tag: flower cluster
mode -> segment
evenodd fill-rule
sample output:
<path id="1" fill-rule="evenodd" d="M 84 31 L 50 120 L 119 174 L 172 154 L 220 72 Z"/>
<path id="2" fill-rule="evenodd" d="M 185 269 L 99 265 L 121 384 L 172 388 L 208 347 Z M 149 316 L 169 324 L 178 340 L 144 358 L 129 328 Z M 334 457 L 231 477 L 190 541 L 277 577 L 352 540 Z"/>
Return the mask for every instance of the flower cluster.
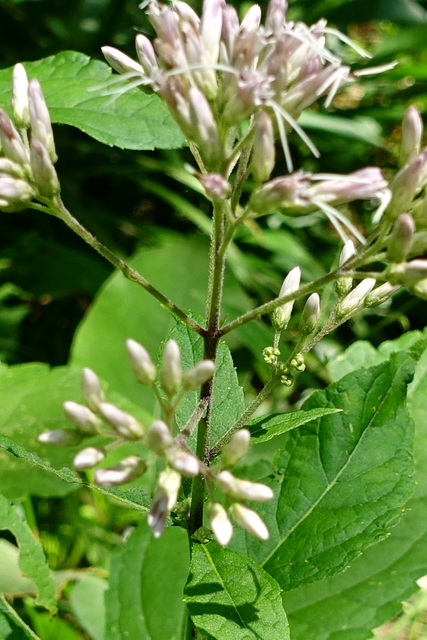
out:
<path id="1" fill-rule="evenodd" d="M 50 118 L 39 82 L 35 79 L 29 82 L 24 68 L 21 64 L 16 64 L 13 74 L 12 108 L 13 122 L 4 110 L 0 108 L 0 209 L 9 211 L 21 210 L 28 203 L 35 199 L 41 202 L 54 198 L 59 194 L 60 188 L 54 165 L 57 159 Z"/>

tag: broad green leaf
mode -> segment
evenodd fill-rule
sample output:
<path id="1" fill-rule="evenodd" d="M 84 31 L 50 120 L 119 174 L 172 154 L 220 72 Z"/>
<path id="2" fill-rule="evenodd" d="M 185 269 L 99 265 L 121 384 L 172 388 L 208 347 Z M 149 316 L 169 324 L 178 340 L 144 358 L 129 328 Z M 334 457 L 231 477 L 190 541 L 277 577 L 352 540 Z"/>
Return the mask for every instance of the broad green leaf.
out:
<path id="1" fill-rule="evenodd" d="M 18 615 L 10 604 L 6 600 L 0 593 L 0 640 L 41 640 L 24 622 Z"/>
<path id="2" fill-rule="evenodd" d="M 185 589 L 185 599 L 193 622 L 198 630 L 208 634 L 210 638 L 217 640 L 289 640 L 289 631 L 286 616 L 282 606 L 279 585 L 254 562 L 233 550 L 220 548 L 215 542 L 205 545 L 194 544 L 190 569 L 190 577 Z"/>
<path id="3" fill-rule="evenodd" d="M 92 640 L 104 640 L 105 636 L 105 609 L 104 600 L 105 592 L 108 586 L 106 580 L 91 574 L 86 574 L 79 580 L 73 586 L 69 596 L 69 601 L 71 609 L 80 624 L 88 633 Z"/>
<path id="4" fill-rule="evenodd" d="M 106 63 L 91 59 L 82 53 L 67 51 L 37 61 L 24 64 L 29 78 L 36 78 L 40 81 L 53 123 L 73 125 L 102 143 L 127 149 L 150 150 L 157 148 L 176 148 L 184 145 L 184 138 L 161 100 L 156 95 L 147 95 L 136 89 L 124 91 L 126 84 L 122 82 L 120 94 L 114 93 L 118 85 L 111 82 L 117 77 Z M 10 104 L 12 69 L 0 70 L 0 104 L 7 109 Z"/>
<path id="5" fill-rule="evenodd" d="M 251 433 L 252 440 L 253 444 L 259 444 L 305 424 L 311 421 L 340 411 L 340 409 L 332 408 L 319 408 L 306 411 L 302 410 L 281 414 L 272 414 L 256 418 L 245 424 L 245 426 Z"/>
<path id="6" fill-rule="evenodd" d="M 370 146 L 374 145 L 378 147 L 382 147 L 382 133 L 380 125 L 374 118 L 366 117 L 344 118 L 340 116 L 326 114 L 305 110 L 300 119 L 300 123 L 304 128 L 323 131 L 345 138 L 359 140 L 364 142 Z M 361 1 L 357 0 L 358 4 Z"/>
<path id="7" fill-rule="evenodd" d="M 127 640 L 134 638 L 141 640 L 173 640 L 181 637 L 180 633 L 184 620 L 185 606 L 182 601 L 184 586 L 188 575 L 189 559 L 188 536 L 182 528 L 168 527 L 159 539 L 155 540 L 144 519 L 134 531 L 123 548 L 112 555 L 109 588 L 106 594 L 106 633 L 105 640 Z"/>
<path id="8" fill-rule="evenodd" d="M 7 595 L 9 598 L 20 597 L 24 595 L 30 594 L 34 595 L 37 591 L 33 581 L 25 577 L 19 566 L 19 549 L 13 544 L 4 539 L 0 539 L 0 564 L 1 568 L 0 577 L 0 593 Z"/>
<path id="9" fill-rule="evenodd" d="M 222 342 L 219 345 L 216 361 L 216 370 L 213 383 L 212 394 L 212 414 L 210 431 L 211 435 L 211 445 L 214 447 L 219 440 L 233 425 L 245 410 L 244 396 L 242 388 L 239 385 L 238 379 L 230 351 L 226 344 Z"/>
<path id="10" fill-rule="evenodd" d="M 18 513 L 14 505 L 6 498 L 0 494 L 0 529 L 11 531 L 18 544 L 20 552 L 19 559 L 19 566 L 25 576 L 34 582 L 37 590 L 37 604 L 46 608 L 53 612 L 57 609 L 56 605 L 55 586 L 48 567 L 46 561 L 42 548 L 36 541 L 30 529 L 27 524 Z"/>
<path id="11" fill-rule="evenodd" d="M 324 578 L 344 569 L 368 546 L 385 538 L 389 528 L 395 524 L 413 488 L 411 453 L 413 424 L 405 406 L 406 388 L 413 375 L 414 362 L 409 353 L 396 353 L 390 361 L 369 369 L 360 369 L 346 376 L 323 391 L 315 392 L 302 407 L 306 410 L 322 407 L 339 408 L 343 412 L 323 417 L 289 433 L 285 449 L 278 458 L 279 474 L 274 480 L 268 479 L 275 491 L 276 499 L 257 508 L 269 527 L 271 539 L 262 544 L 247 537 L 247 551 L 287 590 Z"/>

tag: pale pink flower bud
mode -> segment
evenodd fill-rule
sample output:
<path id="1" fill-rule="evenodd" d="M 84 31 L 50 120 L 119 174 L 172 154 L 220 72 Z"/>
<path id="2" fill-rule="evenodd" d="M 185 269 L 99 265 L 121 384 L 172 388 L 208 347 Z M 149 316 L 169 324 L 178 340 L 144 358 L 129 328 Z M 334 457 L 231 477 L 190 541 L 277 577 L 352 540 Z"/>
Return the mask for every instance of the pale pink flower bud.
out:
<path id="1" fill-rule="evenodd" d="M 314 200 L 318 199 L 324 202 L 328 203 L 332 202 L 337 204 L 360 199 L 370 199 L 376 197 L 387 188 L 388 184 L 383 177 L 380 169 L 376 167 L 366 167 L 348 175 L 331 174 L 329 177 L 327 173 L 324 180 L 321 173 L 319 176 L 313 175 L 312 180 L 314 181 L 320 178 L 319 182 L 314 182 L 309 190 L 309 198 Z"/>
<path id="2" fill-rule="evenodd" d="M 229 442 L 222 448 L 222 464 L 225 466 L 233 466 L 245 456 L 249 449 L 251 436 L 248 429 L 240 429 L 232 435 Z"/>
<path id="3" fill-rule="evenodd" d="M 161 377 L 161 386 L 168 396 L 174 395 L 178 390 L 181 384 L 182 379 L 181 358 L 180 348 L 179 347 L 175 340 L 169 340 L 165 346 L 163 355 Z"/>
<path id="4" fill-rule="evenodd" d="M 257 513 L 243 505 L 236 503 L 230 506 L 230 512 L 231 514 L 239 525 L 257 538 L 266 541 L 269 537 L 269 533 L 265 524 Z"/>
<path id="5" fill-rule="evenodd" d="M 427 148 L 424 151 L 415 157 L 398 172 L 391 183 L 391 189 L 392 197 L 389 205 L 386 211 L 387 215 L 394 218 L 410 208 L 413 200 L 421 187 L 423 179 L 423 175 L 427 166 Z"/>
<path id="6" fill-rule="evenodd" d="M 178 448 L 169 449 L 167 453 L 168 463 L 174 470 L 187 477 L 195 477 L 200 471 L 200 461 L 191 453 Z"/>
<path id="7" fill-rule="evenodd" d="M 234 476 L 228 471 L 224 470 L 219 473 L 216 479 L 219 489 L 228 495 L 236 499 L 241 499 L 259 502 L 264 502 L 272 499 L 274 494 L 269 486 L 259 483 L 255 483 L 248 481 L 239 479 Z"/>
<path id="8" fill-rule="evenodd" d="M 274 131 L 272 122 L 268 114 L 264 111 L 258 111 L 255 117 L 254 134 L 254 139 L 251 163 L 251 168 L 254 179 L 258 182 L 264 182 L 268 180 L 275 165 L 275 154 Z"/>
<path id="9" fill-rule="evenodd" d="M 183 376 L 183 385 L 185 389 L 192 390 L 196 389 L 203 384 L 213 376 L 215 369 L 215 363 L 210 360 L 202 360 L 196 364 L 193 368 L 186 372 Z"/>
<path id="10" fill-rule="evenodd" d="M 38 441 L 42 443 L 57 446 L 74 446 L 79 444 L 83 438 L 82 434 L 77 431 L 73 430 L 54 430 L 44 432 L 37 437 Z"/>
<path id="11" fill-rule="evenodd" d="M 171 510 L 176 502 L 181 482 L 181 474 L 170 468 L 167 468 L 160 473 L 150 512 L 148 516 L 148 524 L 151 528 L 155 538 L 160 537 L 165 527 L 167 518 Z"/>
<path id="12" fill-rule="evenodd" d="M 391 265 L 387 270 L 387 276 L 391 284 L 396 285 L 401 285 L 405 287 L 413 287 L 423 280 L 427 278 L 427 259 L 417 259 L 404 263 Z"/>
<path id="13" fill-rule="evenodd" d="M 31 139 L 30 155 L 31 169 L 38 192 L 43 196 L 47 198 L 54 198 L 60 193 L 60 185 L 55 168 L 51 160 L 47 150 L 41 142 L 35 138 Z"/>
<path id="14" fill-rule="evenodd" d="M 57 159 L 55 148 L 54 139 L 49 112 L 44 98 L 40 83 L 35 79 L 30 81 L 28 93 L 29 99 L 29 110 L 31 126 L 31 133 L 32 137 L 40 141 L 46 149 L 52 162 L 55 163 Z"/>
<path id="15" fill-rule="evenodd" d="M 141 344 L 129 338 L 126 342 L 126 347 L 133 371 L 138 381 L 139 382 L 144 385 L 152 386 L 157 376 L 156 368 L 151 359 L 146 349 Z"/>
<path id="16" fill-rule="evenodd" d="M 144 73 L 148 76 L 151 76 L 158 68 L 157 58 L 153 47 L 150 40 L 142 34 L 138 34 L 135 40 L 135 44 L 138 57 L 140 63 Z"/>
<path id="17" fill-rule="evenodd" d="M 63 405 L 64 412 L 68 420 L 74 424 L 78 429 L 78 430 L 87 435 L 93 435 L 99 432 L 102 423 L 98 417 L 87 407 L 72 401 L 65 401 Z"/>
<path id="18" fill-rule="evenodd" d="M 109 46 L 103 46 L 101 50 L 107 62 L 117 73 L 122 74 L 130 73 L 144 75 L 144 71 L 143 67 L 128 56 L 117 49 Z"/>
<path id="19" fill-rule="evenodd" d="M 14 120 L 17 127 L 27 129 L 30 125 L 28 94 L 28 79 L 25 69 L 22 64 L 16 64 L 13 70 L 12 101 L 12 108 Z"/>
<path id="20" fill-rule="evenodd" d="M 254 190 L 249 200 L 248 205 L 256 216 L 268 214 L 279 209 L 284 206 L 306 204 L 306 198 L 307 176 L 302 172 L 298 172 L 288 176 L 280 177 L 274 179 L 264 184 L 259 188 Z"/>
<path id="21" fill-rule="evenodd" d="M 213 173 L 199 175 L 199 180 L 203 186 L 208 197 L 214 201 L 221 201 L 227 199 L 231 193 L 232 189 L 231 185 L 221 174 Z"/>
<path id="22" fill-rule="evenodd" d="M 365 297 L 372 290 L 376 283 L 375 278 L 366 278 L 359 283 L 344 299 L 337 304 L 336 311 L 337 317 L 343 317 L 351 314 L 363 306 Z"/>
<path id="23" fill-rule="evenodd" d="M 299 330 L 302 335 L 308 335 L 312 333 L 315 329 L 319 319 L 320 311 L 320 296 L 316 293 L 312 293 L 309 297 L 304 307 L 301 317 L 300 325 L 299 326 Z"/>
<path id="24" fill-rule="evenodd" d="M 206 59 L 209 64 L 216 64 L 218 61 L 221 36 L 223 15 L 222 11 L 224 4 L 224 0 L 204 0 L 203 5 L 201 22 L 200 27 L 200 35 L 204 48 Z"/>
<path id="25" fill-rule="evenodd" d="M 191 137 L 196 143 L 202 155 L 209 163 L 215 164 L 221 156 L 221 146 L 217 126 L 210 106 L 204 94 L 197 87 L 191 87 L 189 91 L 189 101 L 191 128 Z"/>
<path id="26" fill-rule="evenodd" d="M 413 219 L 409 213 L 403 213 L 395 222 L 389 239 L 387 243 L 387 259 L 391 262 L 403 262 L 411 250 L 414 238 L 415 228 L 415 224 Z"/>
<path id="27" fill-rule="evenodd" d="M 85 400 L 89 407 L 94 411 L 98 411 L 99 404 L 105 401 L 105 395 L 102 389 L 98 376 L 89 368 L 84 368 L 82 372 L 82 392 Z"/>
<path id="28" fill-rule="evenodd" d="M 169 428 L 166 423 L 160 420 L 155 420 L 147 430 L 145 444 L 158 455 L 164 455 L 165 451 L 173 444 L 173 438 Z"/>
<path id="29" fill-rule="evenodd" d="M 250 7 L 243 19 L 241 23 L 241 32 L 255 32 L 259 29 L 261 21 L 261 10 L 260 6 L 255 4 Z"/>
<path id="30" fill-rule="evenodd" d="M 144 433 L 144 430 L 142 426 L 134 417 L 118 408 L 112 404 L 103 402 L 99 404 L 99 411 L 104 419 L 119 435 L 128 440 L 137 440 L 143 437 Z"/>
<path id="31" fill-rule="evenodd" d="M 392 286 L 390 282 L 386 282 L 379 286 L 375 288 L 368 294 L 364 300 L 364 307 L 374 307 L 383 304 L 389 300 L 391 296 L 399 290 L 401 286 Z"/>
<path id="32" fill-rule="evenodd" d="M 83 449 L 74 457 L 73 464 L 74 468 L 79 471 L 83 471 L 91 468 L 97 465 L 101 461 L 105 458 L 105 451 L 99 448 L 95 447 L 88 447 Z"/>
<path id="33" fill-rule="evenodd" d="M 95 483 L 99 485 L 108 487 L 115 486 L 130 482 L 141 476 L 146 472 L 147 466 L 143 460 L 137 456 L 130 456 L 120 461 L 118 464 L 112 467 L 99 469 L 95 472 Z"/>
<path id="34" fill-rule="evenodd" d="M 11 160 L 7 158 L 0 157 L 0 177 L 4 177 L 9 176 L 7 177 L 17 178 L 21 179 L 25 177 L 25 173 L 22 166 Z"/>
<path id="35" fill-rule="evenodd" d="M 208 511 L 210 526 L 217 542 L 222 546 L 226 546 L 229 542 L 233 533 L 233 527 L 227 515 L 227 513 L 223 506 L 219 503 L 211 503 L 208 507 Z"/>
<path id="36" fill-rule="evenodd" d="M 275 331 L 283 331 L 287 326 L 291 317 L 294 304 L 294 300 L 289 302 L 285 303 L 272 312 L 272 324 Z M 301 271 L 299 267 L 296 267 L 291 270 L 284 280 L 279 293 L 279 298 L 297 292 L 299 287 L 301 276 Z"/>
<path id="37" fill-rule="evenodd" d="M 400 165 L 403 166 L 412 160 L 415 156 L 419 154 L 420 150 L 423 132 L 423 123 L 419 111 L 414 106 L 410 106 L 405 113 L 402 123 L 402 132 L 400 150 Z"/>
<path id="38" fill-rule="evenodd" d="M 267 33 L 277 34 L 282 30 L 285 19 L 288 4 L 286 0 L 270 0 L 268 5 L 267 12 L 265 20 L 265 28 Z"/>
<path id="39" fill-rule="evenodd" d="M 29 153 L 17 131 L 9 117 L 4 110 L 0 108 L 0 140 L 4 155 L 12 161 L 25 168 L 29 166 Z"/>
<path id="40" fill-rule="evenodd" d="M 4 176 L 0 176 L 0 208 L 20 208 L 32 200 L 35 195 L 34 191 L 28 183 L 22 180 L 2 175 Z"/>

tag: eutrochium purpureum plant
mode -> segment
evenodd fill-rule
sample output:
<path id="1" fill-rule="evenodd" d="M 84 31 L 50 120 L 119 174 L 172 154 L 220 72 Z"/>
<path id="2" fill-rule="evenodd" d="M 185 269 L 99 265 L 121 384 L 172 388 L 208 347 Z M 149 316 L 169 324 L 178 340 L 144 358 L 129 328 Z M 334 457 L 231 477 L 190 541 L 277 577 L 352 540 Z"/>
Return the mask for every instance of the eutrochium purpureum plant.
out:
<path id="1" fill-rule="evenodd" d="M 108 45 L 102 53 L 118 75 L 103 88 L 111 101 L 131 88 L 159 96 L 183 133 L 195 162 L 185 169 L 199 182 L 213 211 L 205 318 L 180 306 L 98 240 L 65 208 L 55 167 L 57 158 L 49 113 L 38 79 L 29 80 L 21 63 L 14 67 L 11 115 L 0 111 L 0 208 L 8 213 L 27 208 L 59 218 L 89 245 L 160 303 L 158 313 L 171 313 L 177 325 L 164 340 L 159 360 L 131 336 L 125 346 L 136 381 L 151 392 L 158 408 L 144 420 L 116 402 L 93 369 L 83 369 L 82 399 L 64 399 L 67 428 L 46 430 L 37 437 L 41 443 L 73 448 L 73 471 L 48 467 L 42 459 L 4 436 L 1 447 L 70 483 L 88 483 L 147 514 L 111 562 L 109 583 L 104 605 L 98 592 L 103 618 L 91 631 L 97 639 L 169 640 L 173 638 L 351 640 L 370 638 L 371 629 L 397 613 L 400 601 L 414 591 L 415 580 L 427 571 L 425 482 L 420 475 L 415 495 L 412 456 L 414 422 L 422 430 L 425 342 L 417 331 L 377 349 L 358 342 L 329 367 L 332 382 L 326 390 L 314 392 L 297 411 L 264 415 L 261 410 L 276 387 L 291 388 L 317 343 L 366 308 L 384 305 L 402 288 L 427 299 L 427 195 L 427 149 L 421 150 L 423 128 L 419 112 L 411 106 L 403 119 L 399 169 L 387 178 L 379 167 L 363 167 L 350 174 L 310 172 L 294 164 L 288 140 L 297 135 L 315 157 L 320 153 L 298 122 L 301 113 L 322 98 L 327 108 L 341 88 L 369 73 L 382 73 L 392 66 L 351 71 L 326 45 L 328 36 L 366 54 L 322 20 L 311 26 L 287 21 L 285 0 L 271 0 L 262 22 L 260 6 L 252 5 L 241 22 L 235 9 L 221 0 L 205 0 L 200 18 L 186 2 L 148 3 L 147 15 L 156 33 L 153 42 L 140 33 L 136 38 L 137 62 Z M 334 229 L 342 246 L 329 273 L 311 282 L 297 264 L 286 276 L 277 297 L 234 318 L 222 314 L 226 259 L 238 229 L 279 211 L 286 216 L 303 216 L 318 211 Z M 245 406 L 226 341 L 230 333 L 264 316 L 270 316 L 271 337 L 262 354 L 270 375 L 260 392 Z M 39 603 L 54 611 L 52 577 L 15 507 L 4 498 L 1 527 L 11 530 L 26 553 L 22 568 L 34 581 Z M 0 611 L 5 628 L 18 629 L 19 638 L 35 637 L 5 598 Z M 353 202 L 366 201 L 374 210 L 368 228 L 354 224 Z M 150 475 L 152 498 L 141 489 L 138 496 L 119 487 Z M 125 445 L 126 453 L 109 464 L 105 459 Z M 415 452 L 417 465 L 423 448 L 421 434 Z M 395 537 L 388 534 L 404 512 Z M 302 308 L 295 326 L 295 309 Z"/>

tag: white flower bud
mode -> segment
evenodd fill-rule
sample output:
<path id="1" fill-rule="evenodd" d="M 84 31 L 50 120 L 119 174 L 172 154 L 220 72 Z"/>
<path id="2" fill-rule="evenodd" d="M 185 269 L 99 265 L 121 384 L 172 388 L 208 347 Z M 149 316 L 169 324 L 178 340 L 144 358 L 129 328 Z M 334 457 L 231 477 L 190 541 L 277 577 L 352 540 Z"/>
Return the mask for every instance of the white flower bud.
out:
<path id="1" fill-rule="evenodd" d="M 374 307 L 380 305 L 384 303 L 395 293 L 400 289 L 400 286 L 392 286 L 390 282 L 386 282 L 379 286 L 375 288 L 368 294 L 364 300 L 364 307 Z"/>
<path id="2" fill-rule="evenodd" d="M 226 546 L 229 542 L 233 533 L 233 527 L 223 506 L 219 503 L 211 503 L 208 507 L 209 520 L 212 531 L 217 542 L 222 546 Z"/>
<path id="3" fill-rule="evenodd" d="M 193 368 L 186 372 L 183 376 L 183 385 L 185 389 L 192 390 L 197 389 L 201 385 L 212 377 L 214 373 L 215 369 L 215 365 L 213 361 L 209 360 L 202 360 L 196 364 Z"/>
<path id="4" fill-rule="evenodd" d="M 269 179 L 275 165 L 275 154 L 274 131 L 272 122 L 268 114 L 264 111 L 258 111 L 255 117 L 254 132 L 254 140 L 251 161 L 251 168 L 254 179 L 258 182 L 264 182 Z"/>
<path id="5" fill-rule="evenodd" d="M 137 379 L 141 384 L 151 386 L 156 379 L 157 375 L 156 368 L 151 359 L 146 349 L 141 344 L 129 338 L 126 342 L 126 347 L 133 371 Z"/>
<path id="6" fill-rule="evenodd" d="M 4 110 L 0 108 L 0 146 L 2 147 L 4 155 L 12 161 L 25 168 L 29 168 L 29 153 L 17 131 L 9 117 Z"/>
<path id="7" fill-rule="evenodd" d="M 147 76 L 151 76 L 151 75 L 158 67 L 157 59 L 152 45 L 150 40 L 142 34 L 138 34 L 136 37 L 135 42 L 137 54 L 143 70 Z"/>
<path id="8" fill-rule="evenodd" d="M 147 431 L 145 444 L 158 455 L 164 455 L 165 451 L 172 445 L 173 439 L 168 426 L 161 420 L 157 420 L 151 424 Z"/>
<path id="9" fill-rule="evenodd" d="M 17 127 L 27 129 L 30 125 L 28 94 L 28 79 L 25 69 L 22 64 L 16 64 L 13 70 L 12 101 L 12 107 L 14 120 Z"/>
<path id="10" fill-rule="evenodd" d="M 105 395 L 102 389 L 98 376 L 89 368 L 84 368 L 82 372 L 82 393 L 89 407 L 94 411 L 98 411 L 99 404 L 105 401 Z"/>
<path id="11" fill-rule="evenodd" d="M 392 285 L 401 285 L 407 287 L 413 287 L 426 278 L 427 278 L 427 259 L 416 259 L 405 263 L 390 265 L 386 272 L 389 280 Z"/>
<path id="12" fill-rule="evenodd" d="M 224 466 L 232 466 L 234 465 L 245 456 L 249 449 L 251 436 L 248 429 L 240 429 L 232 435 L 229 442 L 222 448 L 222 462 Z"/>
<path id="13" fill-rule="evenodd" d="M 144 474 L 147 468 L 146 464 L 142 459 L 137 456 L 130 456 L 120 461 L 118 464 L 112 467 L 99 469 L 95 472 L 95 483 L 101 486 L 107 486 L 105 487 L 116 486 L 130 482 Z"/>
<path id="14" fill-rule="evenodd" d="M 31 169 L 38 192 L 43 196 L 49 198 L 53 198 L 59 194 L 60 190 L 60 185 L 55 168 L 44 145 L 35 138 L 31 138 L 30 157 Z"/>
<path id="15" fill-rule="evenodd" d="M 175 340 L 169 340 L 165 346 L 163 355 L 161 377 L 161 385 L 163 389 L 168 396 L 174 395 L 178 390 L 181 384 L 182 377 L 181 360 L 181 356 L 180 349 Z"/>
<path id="16" fill-rule="evenodd" d="M 264 522 L 257 513 L 243 505 L 236 503 L 230 506 L 230 512 L 236 521 L 240 526 L 259 539 L 266 541 L 269 537 L 269 532 Z"/>
<path id="17" fill-rule="evenodd" d="M 287 326 L 291 316 L 294 304 L 293 300 L 282 305 L 273 311 L 272 318 L 273 328 L 277 331 L 283 331 Z M 293 293 L 297 291 L 300 285 L 301 271 L 299 267 L 294 267 L 285 278 L 279 293 L 279 298 Z"/>
<path id="18" fill-rule="evenodd" d="M 31 132 L 32 138 L 38 139 L 46 149 L 52 162 L 55 163 L 57 159 L 51 122 L 49 113 L 42 91 L 40 84 L 38 80 L 32 79 L 29 84 L 29 110 L 31 126 Z"/>
<path id="19" fill-rule="evenodd" d="M 165 470 L 160 473 L 150 512 L 147 521 L 153 532 L 155 538 L 160 537 L 165 527 L 167 518 L 171 510 L 176 502 L 181 482 L 181 474 L 167 467 Z"/>
<path id="20" fill-rule="evenodd" d="M 340 254 L 339 265 L 341 267 L 356 253 L 353 241 L 349 239 L 345 244 Z M 336 287 L 338 295 L 342 297 L 348 294 L 352 287 L 353 282 L 352 278 L 346 277 L 340 277 L 336 282 Z"/>
<path id="21" fill-rule="evenodd" d="M 258 502 L 264 502 L 272 499 L 274 494 L 269 486 L 259 483 L 255 483 L 248 481 L 239 479 L 235 477 L 228 471 L 223 470 L 219 473 L 216 479 L 219 489 L 225 493 L 225 494 L 237 499 L 251 500 Z"/>
<path id="22" fill-rule="evenodd" d="M 420 151 L 423 132 L 423 123 L 419 111 L 414 106 L 410 106 L 405 113 L 402 123 L 402 133 L 400 149 L 400 165 L 403 166 L 412 160 Z"/>
<path id="23" fill-rule="evenodd" d="M 144 75 L 144 70 L 142 66 L 116 48 L 108 46 L 103 46 L 101 50 L 107 62 L 114 70 L 120 74 L 133 73 Z"/>
<path id="24" fill-rule="evenodd" d="M 77 431 L 73 430 L 54 430 L 44 432 L 37 437 L 38 441 L 42 443 L 47 444 L 58 446 L 72 446 L 76 445 L 80 443 L 82 439 L 82 434 Z"/>
<path id="25" fill-rule="evenodd" d="M 176 471 L 187 477 L 195 477 L 200 471 L 200 463 L 197 457 L 191 453 L 178 448 L 170 449 L 167 453 L 168 464 Z"/>
<path id="26" fill-rule="evenodd" d="M 62 405 L 67 418 L 83 433 L 89 435 L 93 435 L 99 432 L 102 423 L 98 417 L 87 407 L 72 401 L 67 401 Z"/>
<path id="27" fill-rule="evenodd" d="M 344 299 L 337 304 L 336 309 L 336 317 L 343 317 L 351 314 L 364 305 L 364 300 L 368 293 L 372 290 L 376 283 L 375 278 L 366 278 L 359 283 Z"/>
<path id="28" fill-rule="evenodd" d="M 0 206 L 3 208 L 22 208 L 27 203 L 32 200 L 35 195 L 33 190 L 28 183 L 22 180 L 3 175 L 4 176 L 0 176 Z"/>
<path id="29" fill-rule="evenodd" d="M 142 438 L 144 434 L 144 430 L 142 426 L 134 417 L 118 408 L 114 405 L 109 403 L 100 403 L 99 410 L 105 421 L 121 436 L 126 439 L 135 440 Z"/>
<path id="30" fill-rule="evenodd" d="M 74 457 L 73 464 L 74 468 L 79 471 L 83 471 L 93 467 L 105 458 L 105 453 L 102 449 L 94 447 L 88 447 L 83 449 Z"/>
<path id="31" fill-rule="evenodd" d="M 317 323 L 319 319 L 320 311 L 320 296 L 316 293 L 312 293 L 307 300 L 302 313 L 299 328 L 300 333 L 303 335 L 309 335 L 315 330 Z"/>
<path id="32" fill-rule="evenodd" d="M 422 186 L 423 176 L 426 169 L 427 161 L 427 148 L 418 155 L 417 155 L 396 174 L 391 184 L 391 191 L 392 195 L 391 200 L 387 208 L 386 213 L 391 217 L 396 217 L 405 211 L 409 209 L 414 198 Z"/>
<path id="33" fill-rule="evenodd" d="M 11 160 L 7 158 L 0 157 L 0 173 L 1 177 L 5 177 L 5 176 L 22 179 L 26 176 L 22 166 Z"/>

